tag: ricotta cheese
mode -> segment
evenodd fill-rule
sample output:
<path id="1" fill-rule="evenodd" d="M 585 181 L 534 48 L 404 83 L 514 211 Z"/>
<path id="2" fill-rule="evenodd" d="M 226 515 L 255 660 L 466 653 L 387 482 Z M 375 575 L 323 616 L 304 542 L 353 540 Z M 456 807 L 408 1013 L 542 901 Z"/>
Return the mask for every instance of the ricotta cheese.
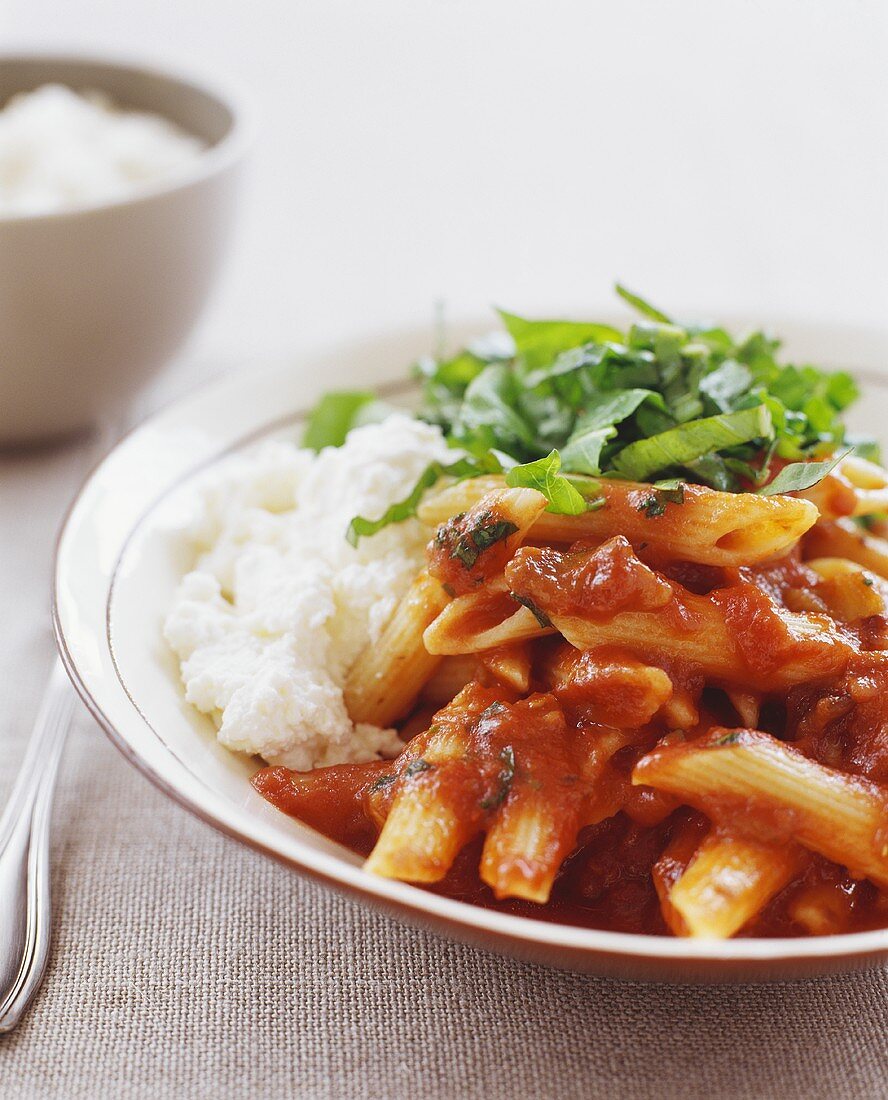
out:
<path id="1" fill-rule="evenodd" d="M 364 645 L 375 641 L 423 562 L 427 533 L 415 519 L 391 526 L 353 548 L 345 541 L 346 526 L 356 513 L 374 518 L 408 493 L 429 462 L 453 458 L 437 428 L 396 413 L 383 422 L 353 430 L 341 448 L 326 448 L 317 455 L 287 442 L 268 442 L 221 465 L 201 484 L 188 534 L 199 555 L 195 569 L 183 579 L 165 623 L 165 637 L 179 658 L 188 702 L 217 720 L 219 741 L 231 749 L 263 756 L 268 762 L 301 770 L 395 754 L 401 746 L 395 731 L 350 722 L 343 699 L 344 679 Z"/>
<path id="2" fill-rule="evenodd" d="M 13 97 L 0 111 L 0 214 L 40 214 L 120 198 L 162 178 L 177 174 L 204 151 L 204 144 L 163 117 L 151 113 L 119 109 L 105 96 L 95 91 L 81 95 L 63 85 L 48 85 Z"/>

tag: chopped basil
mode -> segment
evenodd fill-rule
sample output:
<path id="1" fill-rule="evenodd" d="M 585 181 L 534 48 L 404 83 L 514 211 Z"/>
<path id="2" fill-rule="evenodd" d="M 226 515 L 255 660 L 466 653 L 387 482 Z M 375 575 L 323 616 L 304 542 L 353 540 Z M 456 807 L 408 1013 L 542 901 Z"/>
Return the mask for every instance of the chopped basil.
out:
<path id="1" fill-rule="evenodd" d="M 799 491 L 812 487 L 829 474 L 843 458 L 850 454 L 849 449 L 824 461 L 800 462 L 783 467 L 771 482 L 757 490 L 759 495 L 773 495 Z"/>
<path id="2" fill-rule="evenodd" d="M 361 409 L 377 400 L 372 392 L 342 391 L 329 393 L 322 397 L 312 412 L 303 434 L 302 446 L 317 451 L 326 446 L 341 446 L 350 430 L 355 426 L 356 419 Z"/>
<path id="3" fill-rule="evenodd" d="M 346 531 L 347 542 L 356 547 L 361 537 L 371 536 L 387 526 L 415 516 L 423 494 L 443 477 L 452 477 L 458 481 L 483 474 L 501 471 L 502 465 L 496 457 L 488 453 L 479 458 L 463 457 L 448 465 L 434 462 L 427 467 L 407 497 L 389 507 L 383 515 L 375 520 L 357 516 L 352 519 Z"/>
<path id="4" fill-rule="evenodd" d="M 547 616 L 530 598 L 518 595 L 514 593 L 510 593 L 512 598 L 525 607 L 532 613 L 541 627 L 548 628 L 552 626 L 551 620 Z"/>
<path id="5" fill-rule="evenodd" d="M 408 778 L 433 769 L 434 765 L 421 758 L 417 758 L 409 763 L 404 770 L 403 775 Z"/>
<path id="6" fill-rule="evenodd" d="M 773 426 L 770 411 L 766 405 L 761 404 L 752 408 L 691 421 L 648 438 L 629 443 L 614 459 L 614 469 L 629 480 L 642 481 L 663 470 L 683 466 L 714 452 L 759 440 L 766 441 L 773 437 Z"/>
<path id="7" fill-rule="evenodd" d="M 355 518 L 347 532 L 351 542 L 415 515 L 421 495 L 442 476 L 461 478 L 506 471 L 509 485 L 529 485 L 546 494 L 551 512 L 576 515 L 605 503 L 599 492 L 589 490 L 575 478 L 607 476 L 645 482 L 672 476 L 728 492 L 758 490 L 764 495 L 799 491 L 816 483 L 848 447 L 876 462 L 880 458 L 873 442 L 847 435 L 841 414 L 859 397 L 856 385 L 846 372 L 781 362 L 779 342 L 759 330 L 740 339 L 717 325 L 683 323 L 621 286 L 616 291 L 642 318 L 622 331 L 596 322 L 527 319 L 502 311 L 503 340 L 475 344 L 444 360 L 425 359 L 416 369 L 424 392 L 419 417 L 440 427 L 450 443 L 466 455 L 454 463 L 429 466 L 410 493 L 378 519 Z M 317 406 L 305 434 L 306 446 L 319 447 L 341 443 L 352 426 L 375 417 L 380 407 L 368 392 L 329 395 Z M 784 468 L 768 483 L 773 460 Z"/>
<path id="8" fill-rule="evenodd" d="M 388 774 L 378 777 L 369 788 L 371 792 L 376 792 L 385 789 L 391 785 L 396 781 L 397 776 L 393 774 Z"/>
<path id="9" fill-rule="evenodd" d="M 517 525 L 510 521 L 500 520 L 477 527 L 472 533 L 473 540 L 478 549 L 482 552 L 490 546 L 508 537 L 518 530 Z"/>
<path id="10" fill-rule="evenodd" d="M 497 786 L 495 792 L 482 800 L 480 805 L 483 810 L 490 810 L 498 808 L 504 802 L 510 791 L 515 775 L 515 758 L 513 746 L 507 746 L 501 750 L 499 758 L 503 766 L 497 776 Z"/>
<path id="11" fill-rule="evenodd" d="M 527 487 L 536 489 L 544 495 L 548 501 L 548 511 L 558 514 L 577 515 L 587 511 L 587 500 L 571 481 L 559 473 L 561 466 L 561 458 L 558 452 L 554 450 L 544 457 L 535 461 L 513 467 L 506 472 L 506 484 L 511 487 Z"/>
<path id="12" fill-rule="evenodd" d="M 664 514 L 668 503 L 684 504 L 684 484 L 680 482 L 664 482 L 653 486 L 650 492 L 638 506 L 638 510 L 644 512 L 648 518 L 654 518 Z"/>
<path id="13" fill-rule="evenodd" d="M 515 533 L 519 529 L 512 521 L 493 519 L 489 512 L 475 527 L 460 536 L 451 550 L 451 557 L 459 560 L 467 569 L 471 569 L 476 563 L 481 554 L 491 546 Z M 439 543 L 446 542 L 446 529 L 441 528 L 435 538 Z"/>

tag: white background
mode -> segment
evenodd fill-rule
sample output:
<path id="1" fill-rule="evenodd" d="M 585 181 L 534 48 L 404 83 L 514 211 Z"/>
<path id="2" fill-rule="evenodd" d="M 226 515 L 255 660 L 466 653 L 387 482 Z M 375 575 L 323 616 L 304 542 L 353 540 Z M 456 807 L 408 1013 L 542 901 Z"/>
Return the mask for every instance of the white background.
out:
<path id="1" fill-rule="evenodd" d="M 493 302 L 521 311 L 595 308 L 608 303 L 615 276 L 667 307 L 798 316 L 882 326 L 888 304 L 888 5 L 875 0 L 636 0 L 524 2 L 513 0 L 0 0 L 0 37 L 4 46 L 100 47 L 177 63 L 241 82 L 252 91 L 262 123 L 230 265 L 190 347 L 191 360 L 242 362 L 431 318 L 434 300 L 444 298 L 452 314 L 478 314 Z"/>

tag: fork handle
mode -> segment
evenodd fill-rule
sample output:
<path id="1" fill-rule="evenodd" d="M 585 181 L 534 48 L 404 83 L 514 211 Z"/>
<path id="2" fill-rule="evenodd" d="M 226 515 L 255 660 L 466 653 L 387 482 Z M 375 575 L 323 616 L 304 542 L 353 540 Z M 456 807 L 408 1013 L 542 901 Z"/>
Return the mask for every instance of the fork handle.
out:
<path id="1" fill-rule="evenodd" d="M 9 801 L 0 821 L 0 1034 L 15 1027 L 40 985 L 48 959 L 51 927 L 49 858 L 50 826 L 52 799 L 59 763 L 75 705 L 75 696 L 58 657 L 50 676 L 42 705 Z"/>

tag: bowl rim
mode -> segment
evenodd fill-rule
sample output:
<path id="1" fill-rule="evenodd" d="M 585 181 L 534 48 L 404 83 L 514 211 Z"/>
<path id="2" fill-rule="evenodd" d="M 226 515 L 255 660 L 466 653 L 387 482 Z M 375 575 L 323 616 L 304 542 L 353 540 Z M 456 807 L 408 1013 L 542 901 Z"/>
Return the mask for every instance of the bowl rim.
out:
<path id="1" fill-rule="evenodd" d="M 819 937 L 751 938 L 722 941 L 686 939 L 594 929 L 512 915 L 438 895 L 409 884 L 375 878 L 340 858 L 314 849 L 294 837 L 298 858 L 238 829 L 237 825 L 159 775 L 103 710 L 70 652 L 59 597 L 60 569 L 68 527 L 91 488 L 95 476 L 123 445 L 162 422 L 204 404 L 208 397 L 243 393 L 256 384 L 257 374 L 245 372 L 218 379 L 187 394 L 136 427 L 90 473 L 68 509 L 58 535 L 53 580 L 53 626 L 64 665 L 84 703 L 116 747 L 166 795 L 217 830 L 295 870 L 371 904 L 380 905 L 413 923 L 425 923 L 463 939 L 486 938 L 517 954 L 557 951 L 564 966 L 568 957 L 575 960 L 622 959 L 625 964 L 642 961 L 655 967 L 678 963 L 699 969 L 712 967 L 711 980 L 739 967 L 756 968 L 769 964 L 827 964 L 884 954 L 888 949 L 888 928 Z M 241 433 L 222 453 L 235 449 L 281 423 L 267 420 L 258 432 Z M 875 385 L 888 387 L 888 377 L 858 367 L 859 375 Z M 292 363 L 259 372 L 271 378 L 296 369 Z M 145 517 L 129 525 L 128 539 Z M 190 466 L 182 477 L 189 480 L 196 470 Z M 311 350 L 299 358 L 312 362 Z M 300 409 L 281 419 L 297 418 Z M 146 509 L 146 515 L 156 507 L 157 500 Z"/>
<path id="2" fill-rule="evenodd" d="M 215 75 L 200 68 L 168 63 L 149 54 L 139 55 L 96 49 L 81 52 L 76 50 L 31 50 L 26 47 L 0 47 L 0 63 L 67 64 L 103 67 L 124 74 L 134 74 L 157 78 L 204 95 L 227 111 L 231 120 L 229 127 L 219 140 L 203 149 L 190 163 L 152 183 L 141 185 L 131 193 L 104 200 L 79 203 L 66 209 L 20 213 L 0 211 L 0 227 L 50 223 L 99 215 L 105 211 L 140 206 L 195 186 L 234 165 L 245 156 L 255 140 L 257 111 L 254 95 L 239 81 L 226 78 L 224 87 Z M 45 83 L 61 82 L 47 76 Z M 102 91 L 101 82 L 96 81 L 96 91 Z"/>

